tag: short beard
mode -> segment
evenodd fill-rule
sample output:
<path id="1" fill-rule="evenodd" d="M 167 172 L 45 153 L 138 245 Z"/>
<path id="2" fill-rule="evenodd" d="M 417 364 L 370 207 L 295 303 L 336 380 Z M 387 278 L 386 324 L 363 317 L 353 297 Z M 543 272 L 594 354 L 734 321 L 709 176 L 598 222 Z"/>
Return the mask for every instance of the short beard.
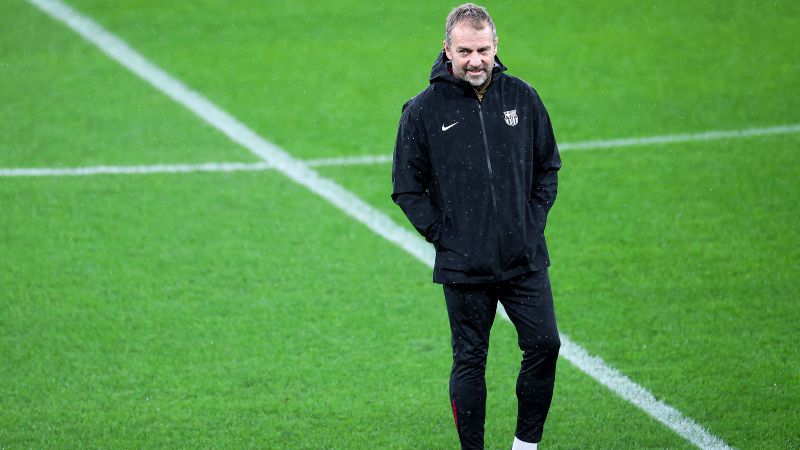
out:
<path id="1" fill-rule="evenodd" d="M 487 80 L 489 75 L 487 70 L 485 67 L 481 67 L 482 72 L 482 76 L 478 79 L 469 76 L 469 71 L 476 68 L 473 66 L 469 66 L 464 69 L 463 73 L 463 77 L 462 79 L 474 87 L 479 87 L 483 85 Z"/>

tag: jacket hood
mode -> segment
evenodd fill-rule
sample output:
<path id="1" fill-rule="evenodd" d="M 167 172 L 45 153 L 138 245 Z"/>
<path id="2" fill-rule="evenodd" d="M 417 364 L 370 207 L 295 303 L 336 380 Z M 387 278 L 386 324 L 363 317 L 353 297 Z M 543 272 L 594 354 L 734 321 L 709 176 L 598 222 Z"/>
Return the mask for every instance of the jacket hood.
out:
<path id="1" fill-rule="evenodd" d="M 432 67 L 429 81 L 431 84 L 438 80 L 460 84 L 462 83 L 467 84 L 466 81 L 461 80 L 454 77 L 451 72 L 451 62 L 447 57 L 445 51 L 441 50 Z M 494 67 L 492 71 L 493 77 L 502 72 L 507 70 L 507 68 L 499 59 L 495 54 L 494 63 Z"/>

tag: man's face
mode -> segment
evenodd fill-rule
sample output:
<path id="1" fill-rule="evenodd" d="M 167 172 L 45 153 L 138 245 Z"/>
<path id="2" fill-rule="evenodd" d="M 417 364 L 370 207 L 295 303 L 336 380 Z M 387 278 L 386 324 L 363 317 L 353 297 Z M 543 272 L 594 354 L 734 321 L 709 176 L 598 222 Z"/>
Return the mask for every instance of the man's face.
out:
<path id="1" fill-rule="evenodd" d="M 481 86 L 489 77 L 494 65 L 494 59 L 497 49 L 496 42 L 493 38 L 491 28 L 486 24 L 482 29 L 476 30 L 468 21 L 462 21 L 455 25 L 450 34 L 451 42 L 449 47 L 445 44 L 446 55 L 452 62 L 453 75 L 457 78 L 464 80 L 476 87 Z"/>

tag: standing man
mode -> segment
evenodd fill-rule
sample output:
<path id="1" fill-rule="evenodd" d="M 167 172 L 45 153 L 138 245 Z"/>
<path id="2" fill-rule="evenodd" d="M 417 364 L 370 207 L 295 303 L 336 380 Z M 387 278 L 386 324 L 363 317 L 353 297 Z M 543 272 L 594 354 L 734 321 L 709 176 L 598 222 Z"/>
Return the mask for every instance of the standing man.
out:
<path id="1" fill-rule="evenodd" d="M 506 68 L 496 56 L 498 39 L 493 21 L 485 8 L 470 3 L 455 7 L 446 19 L 444 48 L 432 68 L 429 87 L 404 105 L 394 153 L 392 197 L 416 229 L 437 249 L 432 281 L 443 284 L 452 337 L 453 365 L 450 380 L 450 400 L 462 449 L 483 449 L 486 394 L 485 369 L 490 332 L 499 300 L 517 330 L 523 360 L 517 382 L 518 414 L 513 450 L 537 449 L 552 398 L 557 356 L 560 345 L 547 269 L 550 263 L 544 237 L 545 222 L 557 194 L 557 175 L 561 162 L 548 114 L 537 92 L 527 83 L 505 73 Z"/>

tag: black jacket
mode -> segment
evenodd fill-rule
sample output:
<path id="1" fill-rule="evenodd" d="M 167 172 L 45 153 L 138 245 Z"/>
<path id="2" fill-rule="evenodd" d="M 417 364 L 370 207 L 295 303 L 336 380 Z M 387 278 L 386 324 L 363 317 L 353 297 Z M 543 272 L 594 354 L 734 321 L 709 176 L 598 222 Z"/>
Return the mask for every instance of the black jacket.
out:
<path id="1" fill-rule="evenodd" d="M 443 51 L 433 66 L 428 87 L 404 105 L 395 147 L 392 173 L 393 197 L 415 228 L 437 249 L 433 278 L 436 283 L 474 283 L 503 281 L 550 265 L 544 235 L 547 215 L 556 198 L 557 174 L 561 162 L 548 114 L 536 91 L 524 81 L 504 73 L 507 68 L 496 58 L 491 82 L 481 103 L 470 84 L 454 78 L 449 69 L 449 63 Z"/>

